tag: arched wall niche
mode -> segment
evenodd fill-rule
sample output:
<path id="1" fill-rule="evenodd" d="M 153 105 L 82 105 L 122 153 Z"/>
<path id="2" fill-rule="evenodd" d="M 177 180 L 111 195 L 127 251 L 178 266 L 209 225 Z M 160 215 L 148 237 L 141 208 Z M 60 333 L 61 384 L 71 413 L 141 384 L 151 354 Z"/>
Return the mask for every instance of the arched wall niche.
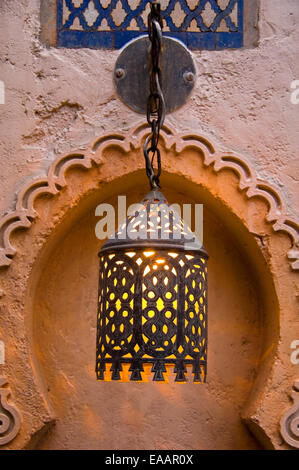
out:
<path id="1" fill-rule="evenodd" d="M 186 434 L 188 442 L 181 442 L 182 448 L 237 448 L 278 447 L 281 442 L 278 432 L 277 409 L 288 402 L 286 391 L 292 378 L 285 353 L 278 340 L 286 334 L 285 315 L 295 315 L 294 299 L 284 293 L 294 282 L 285 254 L 290 248 L 290 236 L 274 232 L 269 218 L 273 220 L 273 205 L 258 192 L 250 197 L 245 195 L 246 182 L 234 166 L 237 161 L 232 159 L 233 166 L 219 166 L 224 154 L 216 150 L 209 140 L 197 135 L 189 146 L 175 140 L 167 128 L 164 133 L 163 159 L 164 163 L 163 190 L 171 202 L 202 202 L 205 207 L 205 243 L 210 251 L 210 290 L 215 291 L 222 284 L 223 306 L 214 303 L 217 296 L 210 300 L 209 339 L 209 384 L 199 388 L 188 384 L 185 389 L 170 385 L 146 384 L 147 392 L 131 384 L 121 384 L 123 399 L 121 410 L 123 431 L 130 437 L 129 441 L 115 444 L 120 448 L 133 448 L 151 443 L 153 448 L 177 448 L 173 437 L 165 438 L 173 424 L 179 423 L 182 435 Z M 9 269 L 1 272 L 6 309 L 8 364 L 6 373 L 15 390 L 30 390 L 30 399 L 17 394 L 19 407 L 26 418 L 17 437 L 11 445 L 19 448 L 27 446 L 44 448 L 78 446 L 70 429 L 51 426 L 56 421 L 71 422 L 90 432 L 88 439 L 92 448 L 107 447 L 108 443 L 95 437 L 107 433 L 106 424 L 111 421 L 112 434 L 120 425 L 117 416 L 120 395 L 95 381 L 93 372 L 94 352 L 87 357 L 82 347 L 76 350 L 80 338 L 78 331 L 88 325 L 89 347 L 94 351 L 96 303 L 97 277 L 97 252 L 100 246 L 94 235 L 94 208 L 101 202 L 115 202 L 116 194 L 129 194 L 128 202 L 138 202 L 146 191 L 147 183 L 144 174 L 141 150 L 145 129 L 141 126 L 127 138 L 120 136 L 106 136 L 98 141 L 84 154 L 77 153 L 60 159 L 50 170 L 47 186 L 37 185 L 21 197 L 30 230 L 14 219 L 15 229 L 6 234 L 6 244 L 14 257 Z M 160 407 L 166 408 L 163 422 L 168 423 L 154 440 L 145 439 L 143 429 L 147 427 L 155 437 L 156 426 L 151 417 L 159 416 Z M 76 369 L 76 356 L 88 366 L 84 368 L 84 381 L 78 374 L 75 381 L 70 370 L 63 370 L 61 361 Z M 73 337 L 75 319 L 71 314 L 83 299 L 87 306 L 87 318 L 81 315 Z M 221 336 L 225 353 L 212 345 L 211 338 L 219 340 Z M 241 418 L 257 436 L 261 445 L 250 434 L 242 423 Z M 64 440 L 56 437 L 58 431 L 69 437 Z M 241 360 L 235 360 L 237 341 Z M 110 400 L 108 408 L 101 406 L 108 396 Z M 229 322 L 223 320 L 229 305 Z M 222 424 L 232 422 L 230 430 Z M 229 394 L 234 397 L 234 404 L 227 398 Z M 78 403 L 82 408 L 77 417 Z M 60 303 L 64 295 L 68 302 Z M 284 367 L 283 382 L 280 367 Z M 101 414 L 95 414 L 95 409 L 101 409 Z M 115 441 L 111 433 L 112 448 Z M 213 164 L 208 162 L 215 155 Z M 73 283 L 80 278 L 81 284 Z M 95 390 L 100 390 L 97 399 Z"/>

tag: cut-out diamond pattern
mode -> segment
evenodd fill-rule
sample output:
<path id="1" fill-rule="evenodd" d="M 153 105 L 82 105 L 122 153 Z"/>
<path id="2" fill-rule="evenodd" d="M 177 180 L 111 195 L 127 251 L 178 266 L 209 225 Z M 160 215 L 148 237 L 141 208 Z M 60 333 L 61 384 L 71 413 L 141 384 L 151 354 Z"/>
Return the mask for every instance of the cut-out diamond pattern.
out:
<path id="1" fill-rule="evenodd" d="M 99 380 L 145 381 L 144 366 L 150 365 L 149 375 L 153 373 L 153 380 L 165 381 L 166 365 L 170 367 L 176 375 L 176 381 L 185 382 L 186 366 L 192 366 L 193 380 L 198 383 L 206 380 L 207 344 L 207 260 L 199 254 L 170 253 L 165 250 L 150 252 L 138 250 L 128 252 L 120 251 L 116 253 L 104 253 L 101 257 L 100 269 L 96 372 Z M 124 378 L 124 369 L 127 364 L 132 373 L 129 378 Z"/>
<path id="2" fill-rule="evenodd" d="M 99 296 L 97 326 L 97 343 L 96 372 L 99 380 L 146 381 L 153 372 L 153 381 L 167 381 L 167 374 L 172 367 L 176 382 L 185 382 L 187 369 L 191 367 L 194 382 L 205 382 L 206 374 L 207 348 L 207 262 L 208 256 L 204 248 L 195 243 L 191 249 L 185 246 L 191 232 L 181 217 L 175 214 L 174 207 L 169 205 L 162 193 L 153 189 L 132 212 L 116 233 L 107 239 L 100 252 Z M 180 238 L 176 237 L 179 230 Z"/>
<path id="3" fill-rule="evenodd" d="M 149 0 L 57 0 L 57 40 L 58 46 L 68 47 L 119 48 L 131 39 L 147 32 L 147 17 L 149 10 Z M 243 0 L 161 0 L 162 15 L 164 20 L 164 33 L 182 40 L 190 49 L 210 49 L 233 48 L 241 47 L 243 40 Z"/>

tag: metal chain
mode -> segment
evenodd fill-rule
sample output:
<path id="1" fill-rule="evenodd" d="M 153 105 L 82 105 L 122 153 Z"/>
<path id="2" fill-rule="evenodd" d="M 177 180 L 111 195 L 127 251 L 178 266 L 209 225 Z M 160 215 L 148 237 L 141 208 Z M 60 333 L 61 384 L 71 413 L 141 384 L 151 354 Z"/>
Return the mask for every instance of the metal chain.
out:
<path id="1" fill-rule="evenodd" d="M 148 16 L 148 33 L 151 44 L 150 55 L 149 79 L 150 85 L 150 92 L 147 103 L 147 121 L 151 128 L 151 132 L 144 144 L 144 153 L 146 164 L 146 173 L 150 181 L 151 189 L 160 188 L 159 178 L 161 173 L 161 156 L 158 147 L 160 131 L 165 118 L 165 104 L 161 86 L 161 77 L 160 60 L 162 48 L 162 29 L 163 25 L 161 13 L 160 3 L 154 0 L 151 4 L 151 10 Z M 154 171 L 154 162 L 156 156 L 157 162 L 157 172 Z"/>

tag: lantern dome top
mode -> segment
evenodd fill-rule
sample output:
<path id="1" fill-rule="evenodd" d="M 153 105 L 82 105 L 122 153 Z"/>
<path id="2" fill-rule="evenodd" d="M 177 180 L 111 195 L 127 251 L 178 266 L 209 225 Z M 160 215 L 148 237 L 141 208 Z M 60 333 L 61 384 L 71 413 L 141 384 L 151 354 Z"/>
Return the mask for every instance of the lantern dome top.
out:
<path id="1" fill-rule="evenodd" d="M 174 207 L 168 203 L 164 195 L 159 191 L 155 189 L 147 194 L 139 204 L 135 204 L 130 208 L 133 208 L 128 216 L 115 233 L 108 238 L 101 248 L 100 254 L 108 251 L 123 250 L 141 248 L 150 248 L 196 252 L 207 258 L 208 254 L 200 241 L 185 222 L 178 212 L 179 206 Z"/>

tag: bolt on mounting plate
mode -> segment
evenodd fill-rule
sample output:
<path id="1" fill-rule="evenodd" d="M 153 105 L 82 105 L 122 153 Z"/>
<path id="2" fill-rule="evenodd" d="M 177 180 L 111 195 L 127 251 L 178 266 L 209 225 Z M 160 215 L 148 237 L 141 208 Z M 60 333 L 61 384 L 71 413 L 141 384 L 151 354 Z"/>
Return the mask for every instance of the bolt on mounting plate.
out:
<path id="1" fill-rule="evenodd" d="M 147 36 L 142 36 L 128 43 L 122 50 L 116 62 L 114 72 L 114 82 L 118 93 L 120 97 L 125 104 L 138 113 L 146 114 L 147 103 L 149 92 L 150 41 Z M 178 40 L 163 35 L 163 47 L 161 57 L 161 85 L 166 107 L 166 113 L 170 113 L 184 104 L 191 92 L 195 84 L 196 74 L 195 66 L 189 50 Z"/>

